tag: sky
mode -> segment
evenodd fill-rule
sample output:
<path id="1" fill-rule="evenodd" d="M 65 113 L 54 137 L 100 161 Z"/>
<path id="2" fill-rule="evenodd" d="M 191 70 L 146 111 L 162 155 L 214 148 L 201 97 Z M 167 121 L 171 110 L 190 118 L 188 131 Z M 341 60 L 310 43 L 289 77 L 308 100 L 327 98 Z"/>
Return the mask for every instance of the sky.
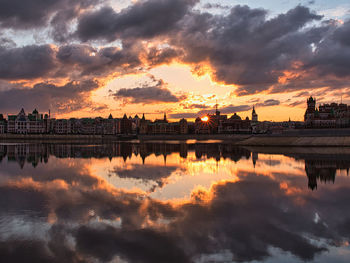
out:
<path id="1" fill-rule="evenodd" d="M 350 104 L 350 5 L 348 1 L 301 0 L 297 1 L 171 0 L 26 0 L 0 0 L 0 114 L 17 114 L 22 107 L 28 112 L 36 108 L 41 112 L 51 111 L 51 115 L 56 118 L 109 116 L 120 117 L 125 113 L 132 116 L 145 114 L 148 119 L 161 118 L 165 112 L 169 119 L 185 118 L 190 119 L 213 112 L 216 103 L 223 114 L 231 115 L 237 113 L 242 117 L 251 117 L 251 108 L 255 106 L 260 120 L 303 120 L 307 98 L 314 95 L 318 103 L 342 102 Z"/>

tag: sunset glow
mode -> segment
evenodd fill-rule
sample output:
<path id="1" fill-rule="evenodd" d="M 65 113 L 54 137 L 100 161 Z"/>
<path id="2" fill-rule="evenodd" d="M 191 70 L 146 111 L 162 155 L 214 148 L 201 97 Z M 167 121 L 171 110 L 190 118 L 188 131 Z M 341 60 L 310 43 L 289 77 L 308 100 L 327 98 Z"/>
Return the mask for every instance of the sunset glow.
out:
<path id="1" fill-rule="evenodd" d="M 350 263 L 350 0 L 44 0 L 0 0 L 0 262 L 107 263 L 329 263 Z"/>
<path id="2" fill-rule="evenodd" d="M 150 120 L 160 119 L 165 111 L 169 120 L 173 121 L 185 118 L 191 121 L 208 113 L 213 114 L 217 103 L 221 113 L 231 115 L 237 112 L 243 118 L 249 117 L 254 104 L 261 120 L 274 121 L 303 120 L 306 99 L 311 95 L 317 97 L 318 103 L 340 102 L 349 103 L 349 67 L 346 63 L 349 49 L 349 4 L 344 0 L 330 1 L 243 1 L 177 0 L 108 1 L 96 0 L 85 3 L 81 0 L 75 1 L 72 7 L 64 0 L 53 1 L 40 6 L 41 1 L 35 1 L 23 12 L 19 1 L 14 0 L 10 6 L 0 3 L 0 7 L 6 15 L 0 16 L 0 24 L 3 28 L 3 38 L 0 42 L 0 57 L 6 67 L 0 69 L 0 114 L 17 114 L 22 107 L 28 112 L 36 108 L 41 112 L 50 112 L 54 118 L 108 117 L 110 113 L 119 119 L 125 113 L 129 116 L 146 114 Z M 90 25 L 100 25 L 98 29 Z"/>
<path id="3" fill-rule="evenodd" d="M 207 122 L 209 120 L 208 116 L 205 116 L 200 119 L 204 122 Z"/>

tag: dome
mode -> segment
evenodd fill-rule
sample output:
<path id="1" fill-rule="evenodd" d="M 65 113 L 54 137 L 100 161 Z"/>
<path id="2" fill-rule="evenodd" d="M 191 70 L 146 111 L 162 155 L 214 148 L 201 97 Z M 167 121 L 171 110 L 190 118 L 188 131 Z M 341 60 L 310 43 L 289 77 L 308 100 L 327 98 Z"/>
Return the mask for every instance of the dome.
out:
<path id="1" fill-rule="evenodd" d="M 234 112 L 234 116 L 233 114 L 230 119 L 233 120 L 241 120 L 241 117 L 235 113 Z"/>

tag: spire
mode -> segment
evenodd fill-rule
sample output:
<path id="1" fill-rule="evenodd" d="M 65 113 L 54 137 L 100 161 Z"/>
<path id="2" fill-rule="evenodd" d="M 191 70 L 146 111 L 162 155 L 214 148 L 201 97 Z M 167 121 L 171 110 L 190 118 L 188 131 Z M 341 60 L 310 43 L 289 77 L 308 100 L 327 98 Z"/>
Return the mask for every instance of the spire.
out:
<path id="1" fill-rule="evenodd" d="M 255 114 L 256 113 L 255 110 L 255 106 L 253 104 L 253 108 L 252 113 Z"/>
<path id="2" fill-rule="evenodd" d="M 220 113 L 218 110 L 218 104 L 216 99 L 215 109 L 215 113 L 217 116 L 221 114 Z"/>
<path id="3" fill-rule="evenodd" d="M 166 115 L 166 113 L 164 113 L 164 121 L 166 121 L 167 120 Z"/>
<path id="4" fill-rule="evenodd" d="M 25 115 L 25 113 L 24 108 L 22 108 L 18 115 Z"/>
<path id="5" fill-rule="evenodd" d="M 145 120 L 145 114 L 143 112 L 142 120 Z"/>

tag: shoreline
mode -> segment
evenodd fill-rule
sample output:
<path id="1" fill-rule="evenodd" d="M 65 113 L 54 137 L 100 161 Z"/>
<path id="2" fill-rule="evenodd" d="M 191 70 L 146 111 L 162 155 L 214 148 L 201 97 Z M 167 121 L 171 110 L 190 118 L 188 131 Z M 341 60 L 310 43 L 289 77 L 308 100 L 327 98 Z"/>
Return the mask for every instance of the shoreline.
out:
<path id="1" fill-rule="evenodd" d="M 347 136 L 343 135 L 340 136 L 336 135 L 331 136 L 327 134 L 326 136 L 317 135 L 309 136 L 302 135 L 298 136 L 286 135 L 262 135 L 240 134 L 204 134 L 198 135 L 194 134 L 180 135 L 102 135 L 64 135 L 42 134 L 32 135 L 14 134 L 0 134 L 0 142 L 11 142 L 15 143 L 22 142 L 41 142 L 58 143 L 62 142 L 66 143 L 83 142 L 98 143 L 124 141 L 131 141 L 150 142 L 155 141 L 174 142 L 178 141 L 183 142 L 194 140 L 195 141 L 222 141 L 239 146 L 275 147 L 350 147 L 350 135 Z"/>
<path id="2" fill-rule="evenodd" d="M 245 140 L 236 143 L 237 146 L 245 146 L 268 147 L 350 147 L 350 136 L 296 136 L 291 137 L 283 136 L 284 137 L 278 136 L 273 136 L 269 137 L 265 136 L 257 136 L 255 137 L 251 137 Z"/>

